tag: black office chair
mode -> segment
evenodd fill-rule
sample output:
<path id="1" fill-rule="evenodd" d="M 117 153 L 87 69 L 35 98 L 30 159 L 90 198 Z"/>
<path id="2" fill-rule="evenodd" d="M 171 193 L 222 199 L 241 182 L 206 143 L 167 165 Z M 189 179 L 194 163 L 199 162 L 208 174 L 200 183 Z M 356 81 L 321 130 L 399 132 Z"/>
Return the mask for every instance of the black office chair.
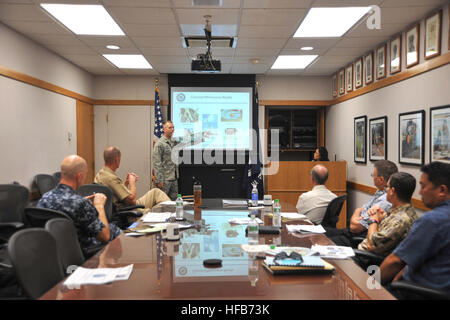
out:
<path id="1" fill-rule="evenodd" d="M 48 174 L 39 174 L 35 176 L 34 181 L 36 185 L 41 197 L 47 192 L 55 188 L 56 184 L 53 176 Z"/>
<path id="2" fill-rule="evenodd" d="M 381 255 L 373 253 L 369 251 L 357 249 L 353 249 L 355 256 L 353 260 L 364 270 L 368 270 L 367 269 L 369 266 L 374 265 L 380 266 L 383 261 L 385 257 Z"/>
<path id="3" fill-rule="evenodd" d="M 67 219 L 59 218 L 55 218 L 48 221 L 45 225 L 45 229 L 55 238 L 62 269 L 65 274 L 70 274 L 75 270 L 77 266 L 81 266 L 85 260 L 78 240 L 76 228 L 74 227 L 73 222 Z"/>
<path id="4" fill-rule="evenodd" d="M 450 294 L 444 291 L 427 286 L 419 284 L 404 280 L 398 280 L 400 281 L 395 281 L 389 284 L 388 288 L 394 295 L 400 299 L 423 300 L 423 299 L 432 300 L 450 300 Z"/>
<path id="5" fill-rule="evenodd" d="M 56 171 L 53 175 L 54 181 L 56 186 L 57 185 L 60 183 L 61 177 L 61 173 L 59 170 L 57 173 Z"/>
<path id="6" fill-rule="evenodd" d="M 129 225 L 128 218 L 138 218 L 142 216 L 142 212 L 136 211 L 132 211 L 138 208 L 146 208 L 142 205 L 129 206 L 116 209 L 112 201 L 113 197 L 113 193 L 109 187 L 99 184 L 93 184 L 85 184 L 78 188 L 77 193 L 82 196 L 88 196 L 94 193 L 103 193 L 107 198 L 105 205 L 105 211 L 109 222 L 115 223 L 118 227 L 122 229 L 126 229 Z"/>
<path id="7" fill-rule="evenodd" d="M 37 299 L 64 278 L 55 240 L 51 234 L 44 229 L 38 228 L 31 228 L 16 232 L 11 238 L 8 243 L 8 251 L 18 280 L 28 297 L 32 299 Z"/>
<path id="8" fill-rule="evenodd" d="M 23 214 L 24 208 L 29 204 L 29 192 L 27 188 L 23 186 L 15 184 L 2 184 L 0 187 L 0 243 L 7 242 L 12 234 L 24 227 L 23 218 Z"/>
<path id="9" fill-rule="evenodd" d="M 55 218 L 61 218 L 66 219 L 72 221 L 72 219 L 66 214 L 60 211 L 55 210 L 46 208 L 34 207 L 28 207 L 24 209 L 24 221 L 28 227 L 39 228 L 44 228 L 47 222 L 48 221 Z"/>
<path id="10" fill-rule="evenodd" d="M 330 202 L 327 207 L 324 217 L 321 223 L 322 227 L 332 228 L 336 228 L 336 225 L 339 219 L 339 215 L 341 210 L 344 203 L 347 198 L 347 195 L 343 195 L 337 197 L 331 201 Z"/>

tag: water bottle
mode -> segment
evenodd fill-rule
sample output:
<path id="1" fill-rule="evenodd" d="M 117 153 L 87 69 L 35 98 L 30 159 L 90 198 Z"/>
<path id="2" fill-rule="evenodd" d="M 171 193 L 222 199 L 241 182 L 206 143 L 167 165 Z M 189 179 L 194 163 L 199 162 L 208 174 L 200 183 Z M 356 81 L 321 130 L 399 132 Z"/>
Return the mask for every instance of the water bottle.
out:
<path id="1" fill-rule="evenodd" d="M 183 199 L 181 198 L 181 194 L 179 194 L 177 195 L 176 204 L 176 219 L 179 220 L 183 220 Z"/>
<path id="2" fill-rule="evenodd" d="M 255 287 L 258 280 L 259 270 L 258 259 L 257 261 L 256 257 L 249 257 L 248 268 L 248 273 L 251 286 Z"/>
<path id="3" fill-rule="evenodd" d="M 257 207 L 258 205 L 258 191 L 255 183 L 253 186 L 251 198 L 252 199 L 251 204 L 252 202 L 252 206 Z"/>
<path id="4" fill-rule="evenodd" d="M 279 199 L 275 199 L 274 205 L 273 208 L 273 220 L 272 225 L 277 227 L 281 227 L 281 206 L 279 202 Z"/>
<path id="5" fill-rule="evenodd" d="M 248 244 L 252 245 L 256 245 L 260 242 L 258 240 L 259 232 L 259 227 L 258 223 L 255 218 L 255 216 L 256 215 L 252 214 L 247 228 L 248 232 Z"/>

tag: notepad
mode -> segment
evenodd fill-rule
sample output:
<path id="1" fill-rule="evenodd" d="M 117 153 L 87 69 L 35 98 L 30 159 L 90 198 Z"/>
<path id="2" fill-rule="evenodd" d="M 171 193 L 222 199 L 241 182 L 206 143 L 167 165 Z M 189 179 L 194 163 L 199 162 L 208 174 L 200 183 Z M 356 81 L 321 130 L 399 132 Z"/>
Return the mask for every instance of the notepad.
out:
<path id="1" fill-rule="evenodd" d="M 331 273 L 335 270 L 334 266 L 323 260 L 319 257 L 311 256 L 302 256 L 303 262 L 300 266 L 296 265 L 298 261 L 291 259 L 285 259 L 276 262 L 286 265 L 275 265 L 272 257 L 266 257 L 266 260 L 262 263 L 265 268 L 273 275 L 284 274 L 324 274 Z M 290 261 L 283 261 L 285 260 L 292 260 Z"/>

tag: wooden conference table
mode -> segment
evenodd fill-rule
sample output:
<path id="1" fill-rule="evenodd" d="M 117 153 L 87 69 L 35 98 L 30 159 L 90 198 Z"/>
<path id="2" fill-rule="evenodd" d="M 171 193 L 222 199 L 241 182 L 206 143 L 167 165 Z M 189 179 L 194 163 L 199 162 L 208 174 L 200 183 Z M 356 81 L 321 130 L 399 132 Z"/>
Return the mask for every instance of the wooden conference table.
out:
<path id="1" fill-rule="evenodd" d="M 137 237 L 130 237 L 123 234 L 107 245 L 104 250 L 84 263 L 83 267 L 93 268 L 100 267 L 123 267 L 134 263 L 133 270 L 129 279 L 104 285 L 88 285 L 75 289 L 69 289 L 63 285 L 63 280 L 40 298 L 46 300 L 54 300 L 141 299 L 156 300 L 168 299 L 267 300 L 330 300 L 379 299 L 388 300 L 395 299 L 385 288 L 370 289 L 367 283 L 371 281 L 370 276 L 350 259 L 342 260 L 326 260 L 336 267 L 334 274 L 320 275 L 271 275 L 262 265 L 262 260 L 251 259 L 241 248 L 241 243 L 247 243 L 245 232 L 246 225 L 230 225 L 227 220 L 236 217 L 248 217 L 248 211 L 243 208 L 223 208 L 221 199 L 203 199 L 203 208 L 194 210 L 192 206 L 185 206 L 185 217 L 196 226 L 182 231 L 180 241 L 173 242 L 162 239 L 165 234 L 154 234 Z M 334 244 L 323 234 L 307 235 L 290 235 L 283 226 L 281 235 L 259 235 L 260 244 L 278 244 L 309 248 L 314 244 Z M 216 258 L 222 259 L 222 268 L 207 268 L 203 266 L 203 259 Z M 152 211 L 174 211 L 174 206 L 163 206 Z M 263 215 L 268 212 L 262 209 L 258 212 Z M 286 223 L 303 223 L 298 221 Z"/>

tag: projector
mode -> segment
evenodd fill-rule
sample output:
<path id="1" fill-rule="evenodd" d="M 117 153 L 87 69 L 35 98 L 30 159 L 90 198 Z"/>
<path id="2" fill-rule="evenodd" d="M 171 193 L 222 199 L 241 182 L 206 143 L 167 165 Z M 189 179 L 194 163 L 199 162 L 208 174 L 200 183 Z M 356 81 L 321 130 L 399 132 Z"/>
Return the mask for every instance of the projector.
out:
<path id="1" fill-rule="evenodd" d="M 219 60 L 214 60 L 198 59 L 196 60 L 192 60 L 191 65 L 191 71 L 202 72 L 211 72 L 209 73 L 216 72 L 220 72 L 221 70 L 221 61 Z"/>

